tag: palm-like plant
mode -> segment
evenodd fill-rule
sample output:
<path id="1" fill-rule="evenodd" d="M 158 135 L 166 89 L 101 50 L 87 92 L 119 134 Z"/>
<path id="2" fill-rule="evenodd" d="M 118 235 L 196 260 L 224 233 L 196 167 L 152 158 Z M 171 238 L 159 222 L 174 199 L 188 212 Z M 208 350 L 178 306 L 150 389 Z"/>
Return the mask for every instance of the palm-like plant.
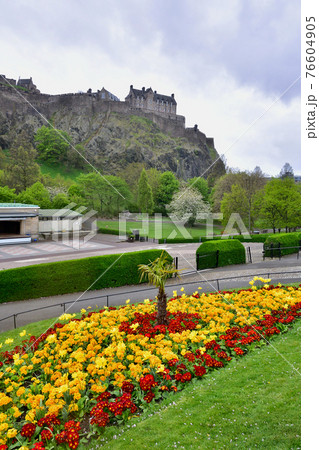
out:
<path id="1" fill-rule="evenodd" d="M 173 262 L 169 257 L 169 255 L 165 254 L 163 251 L 160 257 L 157 258 L 148 265 L 142 264 L 139 265 L 139 271 L 141 272 L 141 276 L 140 281 L 144 281 L 142 280 L 145 279 L 151 284 L 159 288 L 157 299 L 157 320 L 156 325 L 168 325 L 167 312 L 167 297 L 165 291 L 165 286 L 166 280 L 174 274 L 179 274 L 180 270 L 176 269 Z"/>

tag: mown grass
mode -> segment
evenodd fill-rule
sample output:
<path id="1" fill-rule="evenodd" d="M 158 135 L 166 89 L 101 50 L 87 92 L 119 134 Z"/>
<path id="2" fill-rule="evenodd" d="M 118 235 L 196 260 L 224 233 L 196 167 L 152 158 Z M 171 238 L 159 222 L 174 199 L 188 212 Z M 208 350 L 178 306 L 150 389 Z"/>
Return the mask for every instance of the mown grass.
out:
<path id="1" fill-rule="evenodd" d="M 183 235 L 173 222 L 170 221 L 169 218 L 164 218 L 165 221 L 161 224 L 162 229 L 160 233 L 160 228 L 157 228 L 157 236 L 155 227 L 160 223 L 150 219 L 149 224 L 149 228 L 143 227 L 142 221 L 126 221 L 126 233 L 130 233 L 134 229 L 140 229 L 140 236 L 147 236 L 150 238 L 160 238 L 169 239 L 188 237 Z M 206 236 L 208 232 L 215 235 L 220 234 L 221 229 L 215 226 L 206 228 L 207 225 L 197 224 L 193 227 L 185 227 L 191 237 L 195 238 L 204 237 Z M 118 234 L 119 226 L 119 221 L 105 220 L 98 220 L 97 223 L 99 229 L 108 229 L 110 234 Z"/>
<path id="2" fill-rule="evenodd" d="M 271 345 L 260 348 L 238 360 L 232 361 L 227 368 L 221 369 L 205 376 L 205 379 L 189 385 L 183 392 L 174 395 L 145 413 L 139 418 L 132 419 L 126 426 L 108 428 L 104 444 L 97 448 L 92 444 L 91 448 L 134 449 L 163 449 L 172 448 L 229 449 L 233 448 L 296 449 L 300 448 L 301 440 L 300 410 L 301 406 L 300 393 L 300 320 L 286 333 L 271 340 Z"/>
<path id="3" fill-rule="evenodd" d="M 45 164 L 47 163 L 39 163 L 41 171 L 41 173 L 45 175 L 49 175 L 53 178 L 54 178 L 58 175 L 60 175 L 64 178 L 70 180 L 75 181 L 76 178 L 83 173 L 87 172 L 86 171 L 82 169 L 68 168 L 62 165 L 54 165 L 56 166 Z"/>

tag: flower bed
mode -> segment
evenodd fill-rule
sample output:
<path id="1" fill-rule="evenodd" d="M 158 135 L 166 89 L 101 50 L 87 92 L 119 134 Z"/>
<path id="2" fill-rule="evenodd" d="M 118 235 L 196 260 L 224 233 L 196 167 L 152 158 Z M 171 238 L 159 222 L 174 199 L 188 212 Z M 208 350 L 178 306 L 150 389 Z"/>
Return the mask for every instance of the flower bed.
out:
<path id="1" fill-rule="evenodd" d="M 15 448 L 32 449 L 56 448 L 75 449 L 81 444 L 86 444 L 91 435 L 98 437 L 109 424 L 118 424 L 139 413 L 151 402 L 157 401 L 182 389 L 187 383 L 204 376 L 210 371 L 224 367 L 232 358 L 242 357 L 245 353 L 256 346 L 266 345 L 270 337 L 287 330 L 289 325 L 300 316 L 300 288 L 265 286 L 261 288 L 253 288 L 235 293 L 228 292 L 209 294 L 177 295 L 168 302 L 169 326 L 155 326 L 156 314 L 156 305 L 149 299 L 138 305 L 126 305 L 118 309 L 110 307 L 97 312 L 83 313 L 82 319 L 76 319 L 69 315 L 62 315 L 59 322 L 38 338 L 33 336 L 20 347 L 0 355 L 0 450 Z"/>

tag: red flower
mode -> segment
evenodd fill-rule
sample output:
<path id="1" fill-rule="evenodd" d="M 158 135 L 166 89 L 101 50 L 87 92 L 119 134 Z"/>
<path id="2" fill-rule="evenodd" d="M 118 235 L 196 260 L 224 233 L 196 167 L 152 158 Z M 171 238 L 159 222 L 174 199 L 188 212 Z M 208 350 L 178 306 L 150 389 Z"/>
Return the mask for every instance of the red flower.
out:
<path id="1" fill-rule="evenodd" d="M 150 403 L 155 396 L 155 394 L 154 393 L 150 391 L 150 393 L 149 391 L 145 397 L 144 395 L 144 400 L 148 403 Z"/>
<path id="2" fill-rule="evenodd" d="M 140 379 L 139 384 L 140 384 L 140 388 L 144 391 L 150 390 L 150 389 L 158 384 L 159 383 L 155 382 L 154 376 L 150 374 L 148 374 L 146 375 Z"/>
<path id="3" fill-rule="evenodd" d="M 194 367 L 195 375 L 199 377 L 204 376 L 202 375 L 206 374 L 206 370 L 204 366 L 198 366 L 194 365 Z"/>
<path id="4" fill-rule="evenodd" d="M 244 351 L 241 349 L 237 347 L 235 347 L 234 350 L 236 354 L 240 356 L 244 354 Z"/>
<path id="5" fill-rule="evenodd" d="M 49 441 L 53 436 L 53 435 L 52 431 L 48 429 L 43 429 L 41 433 L 41 437 L 42 441 Z"/>
<path id="6" fill-rule="evenodd" d="M 134 391 L 134 386 L 131 382 L 125 381 L 124 381 L 122 385 L 122 391 L 128 393 L 132 393 L 133 389 Z"/>
<path id="7" fill-rule="evenodd" d="M 21 434 L 24 438 L 25 437 L 31 438 L 35 432 L 36 429 L 36 425 L 32 423 L 28 423 L 24 425 L 23 426 L 21 430 Z"/>
<path id="8" fill-rule="evenodd" d="M 181 377 L 180 381 L 183 383 L 186 382 L 191 381 L 192 376 L 190 372 L 185 372 L 187 373 L 184 373 Z"/>

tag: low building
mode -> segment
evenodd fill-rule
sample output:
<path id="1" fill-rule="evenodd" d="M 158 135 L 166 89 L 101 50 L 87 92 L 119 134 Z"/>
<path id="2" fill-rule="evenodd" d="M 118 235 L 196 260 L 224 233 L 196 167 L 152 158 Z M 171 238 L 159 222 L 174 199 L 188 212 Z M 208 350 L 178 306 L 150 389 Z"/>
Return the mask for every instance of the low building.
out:
<path id="1" fill-rule="evenodd" d="M 64 234 L 68 234 L 76 232 L 80 232 L 82 229 L 82 214 L 72 210 L 66 208 L 64 209 L 39 209 L 39 234 L 41 238 L 49 238 L 53 236 L 57 237 Z"/>
<path id="2" fill-rule="evenodd" d="M 57 239 L 65 235 L 71 238 L 74 233 L 78 235 L 86 235 L 89 231 L 82 231 L 82 214 L 76 211 L 71 210 L 67 208 L 63 209 L 42 209 L 38 206 L 18 203 L 0 203 L 0 245 L 28 243 L 43 239 Z"/>
<path id="3" fill-rule="evenodd" d="M 39 230 L 39 206 L 19 203 L 0 203 L 0 245 L 10 244 L 27 243 L 31 242 L 31 240 L 38 240 Z"/>

